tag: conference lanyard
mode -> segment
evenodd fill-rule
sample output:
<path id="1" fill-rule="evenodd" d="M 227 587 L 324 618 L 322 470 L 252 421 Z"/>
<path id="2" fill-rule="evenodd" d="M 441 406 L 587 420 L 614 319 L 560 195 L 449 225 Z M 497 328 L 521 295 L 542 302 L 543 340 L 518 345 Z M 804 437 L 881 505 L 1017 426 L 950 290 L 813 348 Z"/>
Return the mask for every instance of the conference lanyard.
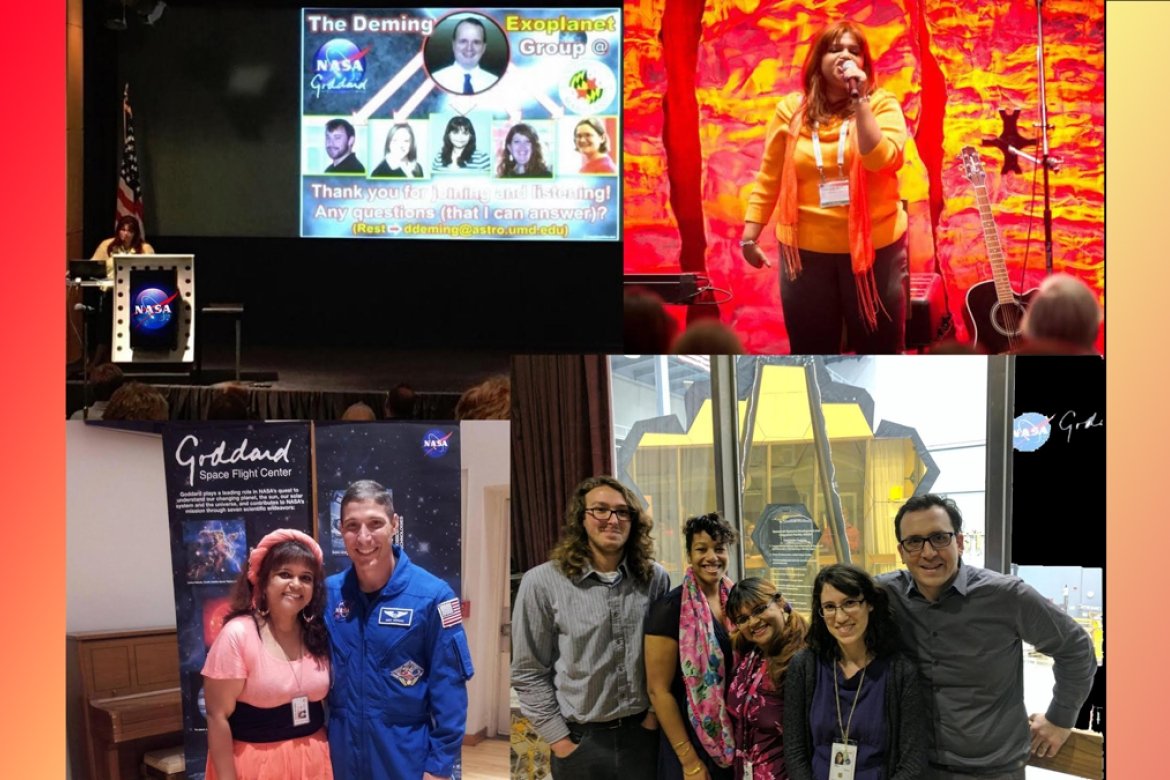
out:
<path id="1" fill-rule="evenodd" d="M 837 168 L 839 177 L 844 177 L 845 152 L 850 121 L 846 118 L 841 125 L 837 150 Z M 818 123 L 814 122 L 812 126 L 812 132 L 811 136 L 815 162 L 822 182 L 826 180 L 824 171 L 822 151 L 819 136 L 819 130 Z"/>
<path id="2" fill-rule="evenodd" d="M 839 689 L 837 679 L 838 672 L 837 663 L 832 665 L 834 688 L 834 701 L 836 708 L 837 722 L 842 738 L 841 742 L 833 742 L 831 748 L 833 762 L 830 766 L 830 780 L 853 780 L 857 759 L 857 744 L 850 744 L 849 733 L 864 679 L 866 667 L 862 667 L 861 674 L 849 713 L 848 719 L 843 724 L 841 710 Z"/>

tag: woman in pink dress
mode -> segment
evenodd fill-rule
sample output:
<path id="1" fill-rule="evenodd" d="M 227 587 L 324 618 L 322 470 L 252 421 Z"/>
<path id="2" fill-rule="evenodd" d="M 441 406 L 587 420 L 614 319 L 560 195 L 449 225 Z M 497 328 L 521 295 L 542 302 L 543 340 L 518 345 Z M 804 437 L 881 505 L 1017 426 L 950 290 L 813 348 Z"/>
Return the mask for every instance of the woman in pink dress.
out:
<path id="1" fill-rule="evenodd" d="M 728 597 L 726 611 L 737 627 L 734 644 L 738 659 L 735 675 L 728 690 L 727 707 L 733 721 L 736 747 L 735 780 L 787 780 L 783 743 L 783 727 L 784 675 L 793 656 L 804 647 L 808 624 L 793 610 L 771 583 L 759 578 L 747 578 L 735 585 Z"/>
<path id="2" fill-rule="evenodd" d="M 252 551 L 247 568 L 236 582 L 231 612 L 209 651 L 203 670 L 208 728 L 207 780 L 299 780 L 333 778 L 322 703 L 330 686 L 328 639 L 322 616 L 325 602 L 322 550 L 313 539 L 300 531 L 281 529 L 267 534 Z"/>

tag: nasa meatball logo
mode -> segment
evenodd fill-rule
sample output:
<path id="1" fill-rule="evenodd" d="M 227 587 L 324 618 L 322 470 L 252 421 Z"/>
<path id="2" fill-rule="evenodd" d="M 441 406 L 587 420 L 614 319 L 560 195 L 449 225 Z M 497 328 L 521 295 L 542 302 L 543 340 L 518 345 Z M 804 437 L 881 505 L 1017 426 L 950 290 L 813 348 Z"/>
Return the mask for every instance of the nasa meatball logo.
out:
<path id="1" fill-rule="evenodd" d="M 1025 452 L 1033 452 L 1037 450 L 1047 442 L 1051 432 L 1050 419 L 1045 415 L 1028 411 L 1016 417 L 1013 424 L 1013 446 L 1016 451 Z"/>
<path id="2" fill-rule="evenodd" d="M 615 76 L 608 66 L 600 62 L 590 62 L 583 67 L 578 64 L 574 64 L 567 68 L 559 90 L 562 101 L 567 108 L 577 114 L 592 115 L 604 112 L 613 102 L 617 92 Z"/>
<path id="3" fill-rule="evenodd" d="M 171 321 L 173 314 L 172 303 L 178 295 L 177 291 L 169 295 L 163 290 L 151 286 L 138 292 L 133 302 L 133 323 L 136 328 L 147 331 L 155 331 L 164 327 Z"/>
<path id="4" fill-rule="evenodd" d="M 426 432 L 422 440 L 422 450 L 425 456 L 432 458 L 441 458 L 447 454 L 449 446 L 449 440 L 454 431 L 450 431 L 445 433 L 437 429 L 431 429 Z"/>
<path id="5" fill-rule="evenodd" d="M 372 47 L 368 46 L 360 50 L 353 42 L 343 38 L 336 38 L 328 41 L 319 48 L 313 57 L 313 71 L 310 82 L 310 87 L 318 98 L 323 91 L 364 91 L 366 87 L 366 70 L 365 57 Z"/>

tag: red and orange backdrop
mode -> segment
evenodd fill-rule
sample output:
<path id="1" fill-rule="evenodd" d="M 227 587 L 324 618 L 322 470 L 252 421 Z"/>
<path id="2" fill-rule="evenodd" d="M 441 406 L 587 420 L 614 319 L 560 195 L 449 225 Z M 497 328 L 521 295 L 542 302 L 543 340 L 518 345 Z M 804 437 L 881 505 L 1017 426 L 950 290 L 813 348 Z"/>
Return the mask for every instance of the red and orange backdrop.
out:
<path id="1" fill-rule="evenodd" d="M 991 208 L 1002 242 L 1011 284 L 1018 292 L 1036 287 L 1045 275 L 1042 172 L 1029 161 L 1019 160 L 1019 172 L 1003 173 L 1004 151 L 983 142 L 999 138 L 1005 126 L 999 111 L 1019 111 L 1018 132 L 1034 142 L 1022 150 L 1039 156 L 1040 125 L 1037 13 L 1035 0 L 709 0 L 634 0 L 625 4 L 624 266 L 627 273 L 701 272 L 731 297 L 716 295 L 710 304 L 753 353 L 788 352 L 775 269 L 753 269 L 743 261 L 736 243 L 741 233 L 744 207 L 761 157 L 766 124 L 780 98 L 799 89 L 799 71 L 819 27 L 846 17 L 866 28 L 879 84 L 900 98 L 912 136 L 901 175 L 901 191 L 910 212 L 911 273 L 931 272 L 937 255 L 959 339 L 968 338 L 961 314 L 966 289 L 992 276 L 974 192 L 957 159 L 963 146 L 975 146 L 983 163 Z M 1103 0 L 1045 0 L 1042 5 L 1050 154 L 1060 159 L 1060 168 L 1050 174 L 1054 269 L 1080 277 L 1104 300 L 1104 53 Z M 770 225 L 763 248 L 771 254 L 776 248 Z M 683 307 L 669 307 L 682 320 Z"/>

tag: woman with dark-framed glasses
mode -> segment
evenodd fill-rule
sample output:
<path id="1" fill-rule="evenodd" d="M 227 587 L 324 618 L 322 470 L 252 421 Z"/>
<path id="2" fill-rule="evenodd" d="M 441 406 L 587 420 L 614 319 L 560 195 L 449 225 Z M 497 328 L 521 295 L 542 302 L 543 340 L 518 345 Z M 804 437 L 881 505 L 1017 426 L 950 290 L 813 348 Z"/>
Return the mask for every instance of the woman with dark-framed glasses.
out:
<path id="1" fill-rule="evenodd" d="M 842 778 L 857 780 L 910 780 L 921 776 L 926 766 L 926 722 L 915 665 L 899 652 L 899 634 L 886 592 L 863 570 L 850 564 L 834 564 L 821 569 L 814 582 L 812 619 L 808 636 L 808 648 L 795 655 L 786 678 L 784 703 L 785 761 L 791 780 L 820 780 Z M 844 755 L 841 763 L 834 762 L 837 755 Z"/>
<path id="2" fill-rule="evenodd" d="M 746 578 L 736 585 L 729 594 L 726 609 L 737 629 L 733 641 L 738 660 L 734 677 L 728 691 L 727 706 L 732 718 L 736 749 L 734 765 L 736 780 L 783 780 L 789 776 L 786 770 L 784 750 L 784 679 L 793 658 L 804 646 L 807 623 L 791 607 L 771 583 L 760 578 Z"/>

